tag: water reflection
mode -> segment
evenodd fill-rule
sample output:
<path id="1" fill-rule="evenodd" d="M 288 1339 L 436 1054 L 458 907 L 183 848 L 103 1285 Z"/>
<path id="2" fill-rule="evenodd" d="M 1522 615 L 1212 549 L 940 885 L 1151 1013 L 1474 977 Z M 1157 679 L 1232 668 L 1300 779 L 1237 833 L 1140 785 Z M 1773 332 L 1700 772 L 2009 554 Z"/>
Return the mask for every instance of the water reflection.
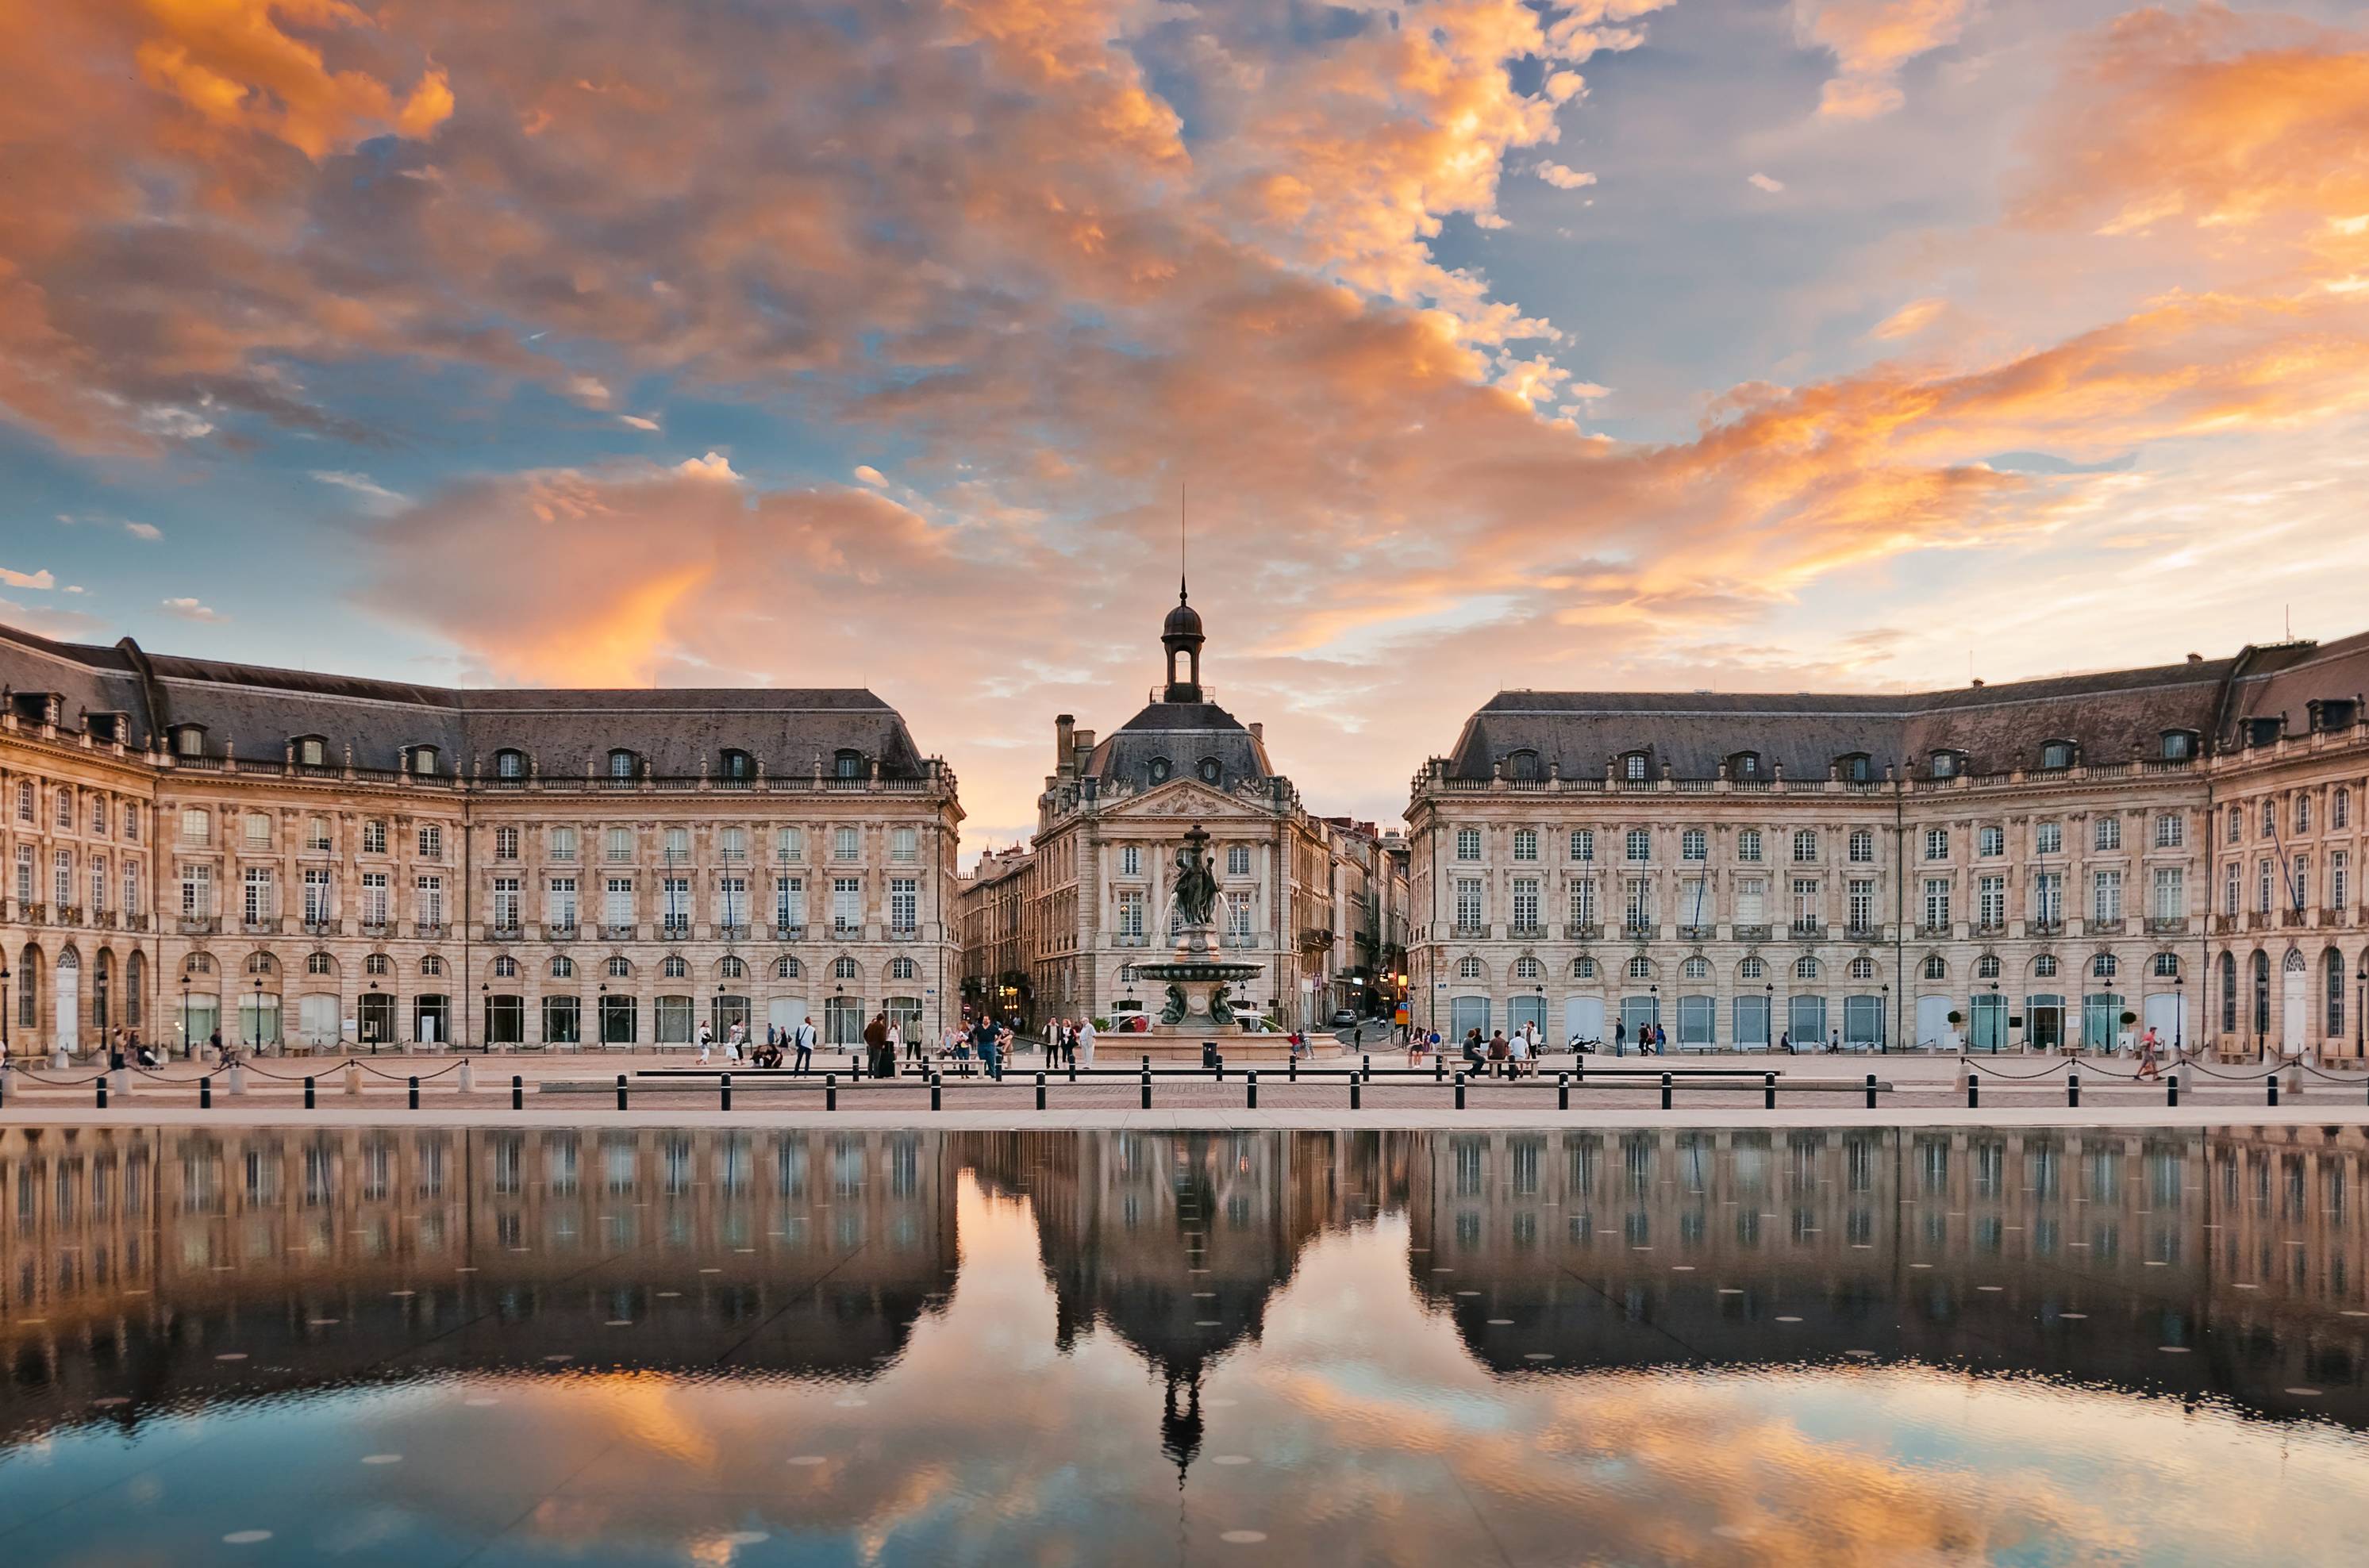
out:
<path id="1" fill-rule="evenodd" d="M 1331 1134 L 11 1129 L 0 1133 L 0 1547 L 70 1527 L 52 1499 L 137 1486 L 86 1522 L 171 1551 L 194 1506 L 254 1514 L 266 1481 L 304 1474 L 333 1499 L 274 1537 L 326 1554 L 356 1509 L 382 1521 L 353 1539 L 417 1562 L 484 1546 L 624 1562 L 894 1538 L 922 1556 L 1070 1540 L 1080 1559 L 1259 1549 L 1424 1562 L 1472 1547 L 1561 1561 L 1581 1519 L 1622 1557 L 2203 1551 L 2300 1488 L 2357 1522 L 2365 1393 L 2360 1131 L 2283 1128 L 2221 1132 L 1976 1131 Z M 2244 1507 L 2134 1524 L 2089 1493 L 2145 1483 L 2193 1445 L 2238 1475 L 2262 1465 Z M 226 1474 L 195 1500 L 173 1452 L 223 1455 Z M 315 1469 L 379 1460 L 371 1487 Z"/>

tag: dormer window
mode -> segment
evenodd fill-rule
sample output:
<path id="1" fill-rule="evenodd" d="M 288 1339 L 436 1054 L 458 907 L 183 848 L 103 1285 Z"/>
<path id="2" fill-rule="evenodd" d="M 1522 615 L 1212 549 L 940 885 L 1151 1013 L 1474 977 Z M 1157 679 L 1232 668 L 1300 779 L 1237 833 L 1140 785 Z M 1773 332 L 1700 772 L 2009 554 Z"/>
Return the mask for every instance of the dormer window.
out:
<path id="1" fill-rule="evenodd" d="M 850 749 L 841 749 L 834 753 L 834 777 L 843 780 L 853 780 L 863 776 L 864 758 L 859 751 Z"/>
<path id="2" fill-rule="evenodd" d="M 317 767 L 327 765 L 327 751 L 326 739 L 315 735 L 295 738 L 292 747 L 295 761 L 300 766 Z"/>
<path id="3" fill-rule="evenodd" d="M 1732 779 L 1750 781 L 1759 780 L 1764 777 L 1762 757 L 1756 751 L 1743 751 L 1733 755 L 1729 761 L 1729 773 Z"/>
<path id="4" fill-rule="evenodd" d="M 1505 775 L 1511 780 L 1526 782 L 1536 781 L 1539 776 L 1538 752 L 1525 749 L 1509 752 L 1505 761 Z"/>
<path id="5" fill-rule="evenodd" d="M 1155 784 L 1165 782 L 1173 774 L 1173 764 L 1166 757 L 1155 757 L 1150 762 L 1147 770 L 1150 780 Z"/>
<path id="6" fill-rule="evenodd" d="M 524 753 L 519 750 L 507 748 L 497 751 L 495 758 L 495 775 L 499 781 L 521 781 L 527 775 L 527 761 Z"/>
<path id="7" fill-rule="evenodd" d="M 2253 718 L 2247 722 L 2247 744 L 2250 747 L 2273 746 L 2282 737 L 2284 727 L 2283 715 Z"/>
<path id="8" fill-rule="evenodd" d="M 1872 777 L 1872 761 L 1867 753 L 1849 753 L 1837 759 L 1836 765 L 1837 775 L 1844 780 L 1856 783 L 1869 783 Z"/>
<path id="9" fill-rule="evenodd" d="M 752 757 L 742 750 L 727 749 L 721 753 L 722 775 L 726 780 L 747 781 L 754 778 L 754 761 Z"/>
<path id="10" fill-rule="evenodd" d="M 1199 777 L 1204 783 L 1213 785 L 1219 784 L 1222 774 L 1222 768 L 1218 759 L 1211 757 L 1205 757 L 1199 761 L 1196 770 Z"/>
<path id="11" fill-rule="evenodd" d="M 2163 731 L 2159 738 L 2159 757 L 2165 761 L 2176 761 L 2191 760 L 2196 755 L 2198 738 L 2195 732 L 2183 729 Z"/>
<path id="12" fill-rule="evenodd" d="M 1963 755 L 1954 751 L 1945 750 L 1932 752 L 1929 761 L 1931 777 L 1938 779 L 1954 778 L 1963 772 Z"/>
<path id="13" fill-rule="evenodd" d="M 1641 750 L 1626 753 L 1621 760 L 1621 775 L 1624 780 L 1631 782 L 1642 782 L 1647 780 L 1649 758 L 1646 752 Z"/>
<path id="14" fill-rule="evenodd" d="M 638 758 L 635 753 L 627 749 L 619 748 L 611 750 L 607 758 L 607 776 L 613 780 L 628 780 L 636 776 Z"/>
<path id="15" fill-rule="evenodd" d="M 205 755 L 206 732 L 204 727 L 194 725 L 176 726 L 172 732 L 174 755 L 183 758 L 200 758 Z"/>
<path id="16" fill-rule="evenodd" d="M 431 745 L 418 745 L 409 748 L 406 755 L 407 771 L 417 774 L 434 774 L 438 770 L 440 756 L 439 750 Z"/>
<path id="17" fill-rule="evenodd" d="M 2054 740 L 2043 743 L 2041 749 L 2041 766 L 2043 770 L 2054 771 L 2068 769 L 2074 765 L 2076 751 L 2074 743 L 2065 740 Z"/>

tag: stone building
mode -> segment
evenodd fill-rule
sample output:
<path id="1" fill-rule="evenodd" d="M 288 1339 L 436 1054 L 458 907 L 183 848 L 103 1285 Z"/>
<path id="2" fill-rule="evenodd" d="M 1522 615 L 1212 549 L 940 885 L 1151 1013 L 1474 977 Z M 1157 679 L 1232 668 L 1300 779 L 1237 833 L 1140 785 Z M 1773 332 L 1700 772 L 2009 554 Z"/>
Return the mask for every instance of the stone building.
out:
<path id="1" fill-rule="evenodd" d="M 1025 845 L 985 853 L 975 870 L 958 882 L 956 901 L 962 950 L 961 990 L 965 1006 L 984 1009 L 1026 1034 L 1042 1026 L 1029 1006 L 1034 997 L 1033 964 L 1040 944 L 1035 853 Z"/>
<path id="2" fill-rule="evenodd" d="M 811 1013 L 830 1038 L 848 1040 L 881 1007 L 935 1029 L 956 993 L 960 946 L 949 907 L 961 813 L 952 770 L 918 751 L 898 714 L 868 691 L 455 690 L 151 655 L 127 638 L 111 647 L 69 645 L 0 628 L 0 955 L 7 959 L 11 1049 L 88 1047 L 118 1024 L 168 1042 L 220 1032 L 229 1043 L 506 1047 L 683 1043 L 700 1022 L 763 1027 Z"/>
<path id="3" fill-rule="evenodd" d="M 2369 769 L 2369 637 L 2248 648 L 2234 658 L 1911 695 L 1500 692 L 1414 777 L 1408 811 L 1415 1013 L 1446 1034 L 1539 1023 L 1553 1038 L 1604 1039 L 1657 1022 L 1676 1047 L 1763 1048 L 1787 1036 L 1868 1048 L 2107 1045 L 2136 1028 L 2237 1057 L 2287 1045 L 2328 1059 L 2359 1059 L 2363 952 L 2358 804 Z"/>
<path id="4" fill-rule="evenodd" d="M 1235 1003 L 1246 1014 L 1264 1013 L 1285 1028 L 1311 1026 L 1329 1003 L 1336 933 L 1330 844 L 1322 822 L 1306 811 L 1291 781 L 1276 772 L 1265 748 L 1261 725 L 1239 722 L 1200 682 L 1203 621 L 1181 592 L 1162 630 L 1167 677 L 1143 709 L 1104 739 L 1064 714 L 1055 720 L 1055 771 L 1046 778 L 1033 848 L 1037 947 L 1024 1010 L 1035 1021 L 1055 1016 L 1116 1018 L 1161 1009 L 1158 990 L 1135 981 L 1132 967 L 1170 945 L 1173 864 L 1184 834 L 1197 823 L 1209 831 L 1219 882 L 1224 956 L 1264 966 Z"/>

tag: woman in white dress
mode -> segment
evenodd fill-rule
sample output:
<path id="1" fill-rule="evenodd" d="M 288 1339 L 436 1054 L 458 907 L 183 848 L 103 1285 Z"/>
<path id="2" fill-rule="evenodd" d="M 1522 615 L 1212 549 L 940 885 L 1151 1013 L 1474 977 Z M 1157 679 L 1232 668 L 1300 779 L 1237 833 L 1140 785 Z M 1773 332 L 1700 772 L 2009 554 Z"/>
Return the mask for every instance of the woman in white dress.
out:
<path id="1" fill-rule="evenodd" d="M 1076 1059 L 1081 1067 L 1091 1070 L 1094 1064 L 1096 1032 L 1093 1019 L 1089 1016 L 1081 1019 L 1075 1032 Z"/>

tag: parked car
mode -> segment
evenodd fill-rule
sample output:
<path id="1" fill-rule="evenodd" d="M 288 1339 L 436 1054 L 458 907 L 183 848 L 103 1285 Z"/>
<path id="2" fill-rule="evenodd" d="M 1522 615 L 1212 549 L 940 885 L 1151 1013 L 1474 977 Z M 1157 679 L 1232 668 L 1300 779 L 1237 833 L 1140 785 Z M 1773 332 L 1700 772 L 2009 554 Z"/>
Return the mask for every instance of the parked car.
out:
<path id="1" fill-rule="evenodd" d="M 1333 1012 L 1331 1018 L 1331 1023 L 1333 1027 L 1353 1027 L 1357 1022 L 1357 1016 L 1354 1010 L 1347 1008 L 1340 1008 Z"/>

